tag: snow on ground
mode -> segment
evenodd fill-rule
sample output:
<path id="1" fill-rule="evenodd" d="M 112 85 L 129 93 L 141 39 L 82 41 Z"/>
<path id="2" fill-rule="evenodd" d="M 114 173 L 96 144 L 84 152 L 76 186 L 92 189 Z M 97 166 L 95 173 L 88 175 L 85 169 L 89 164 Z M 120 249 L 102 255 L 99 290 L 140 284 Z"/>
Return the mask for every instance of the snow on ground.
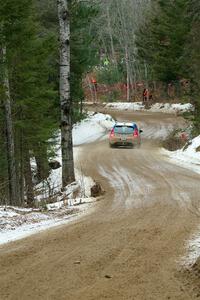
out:
<path id="1" fill-rule="evenodd" d="M 101 113 L 93 113 L 91 112 L 86 119 L 76 124 L 73 128 L 73 143 L 75 146 L 80 145 L 84 143 L 89 143 L 99 139 L 103 136 L 111 129 L 115 122 L 113 118 L 109 115 L 108 115 Z"/>
<path id="2" fill-rule="evenodd" d="M 174 129 L 177 128 L 176 125 L 163 123 L 161 122 L 158 124 L 154 124 L 150 125 L 143 122 L 141 125 L 140 125 L 143 131 L 142 136 L 142 138 L 150 139 L 150 140 L 154 139 L 165 140 Z"/>
<path id="3" fill-rule="evenodd" d="M 180 264 L 186 267 L 192 267 L 197 260 L 200 256 L 200 227 L 199 229 L 196 233 L 192 235 L 190 240 L 186 242 L 186 244 L 187 254 L 180 259 Z"/>
<path id="4" fill-rule="evenodd" d="M 172 152 L 162 149 L 162 153 L 164 153 L 170 160 L 172 162 L 176 164 L 189 169 L 199 174 L 200 174 L 200 135 L 193 139 L 180 150 L 174 151 Z M 183 257 L 181 259 L 180 263 L 183 265 L 188 267 L 193 265 L 196 261 L 199 256 L 200 258 L 200 227 L 199 229 L 196 233 L 191 236 L 190 240 L 186 242 L 186 244 L 187 254 Z M 200 215 L 200 206 L 198 207 L 194 207 L 195 212 Z"/>
<path id="5" fill-rule="evenodd" d="M 143 106 L 142 102 L 130 102 L 132 103 L 128 102 L 113 102 L 111 103 L 107 103 L 105 106 L 105 108 L 107 108 L 115 110 L 131 110 L 135 111 L 144 110 L 144 104 Z"/>
<path id="6" fill-rule="evenodd" d="M 36 190 L 38 195 L 36 197 L 38 201 L 48 198 L 52 196 L 57 193 L 61 193 L 61 198 L 62 197 L 64 196 L 69 199 L 73 199 L 73 194 L 78 190 L 80 190 L 80 194 L 85 198 L 90 197 L 90 188 L 94 185 L 94 181 L 90 177 L 86 176 L 82 173 L 82 171 L 77 168 L 75 168 L 75 175 L 76 181 L 69 185 L 67 187 L 63 193 L 62 195 L 61 191 L 62 185 L 62 169 L 60 166 L 60 168 L 53 170 L 51 170 L 51 172 L 48 178 L 36 186 Z M 74 150 L 74 156 L 75 164 L 77 160 L 78 162 L 78 154 L 80 150 L 79 147 L 75 147 Z M 60 145 L 57 150 L 56 160 L 60 162 L 61 165 L 61 152 Z"/>
<path id="7" fill-rule="evenodd" d="M 152 105 L 151 105 L 148 111 L 153 112 L 173 113 L 184 112 L 193 110 L 193 108 L 192 104 L 188 103 L 184 104 L 179 103 L 175 104 L 165 103 L 156 103 Z M 141 103 L 143 102 L 130 102 L 132 103 L 126 102 L 115 102 L 111 103 L 107 103 L 105 106 L 105 108 L 109 108 L 115 110 L 123 110 L 138 111 L 142 111 L 147 110 L 143 104 Z"/>
<path id="8" fill-rule="evenodd" d="M 200 174 L 200 135 L 199 135 L 188 143 L 186 146 L 179 150 L 171 152 L 163 149 L 162 150 L 163 153 L 168 156 L 171 161 L 177 164 L 192 170 Z"/>
<path id="9" fill-rule="evenodd" d="M 49 199 L 51 195 L 47 191 L 48 187 L 45 186 L 45 183 L 38 185 L 37 191 L 42 191 L 42 194 L 40 194 L 36 197 L 38 201 L 44 201 L 44 208 L 34 209 L 30 209 L 0 206 L 0 244 L 2 244 L 19 239 L 46 229 L 71 222 L 81 217 L 87 213 L 91 212 L 93 208 L 92 203 L 96 202 L 96 198 L 92 198 L 90 190 L 94 183 L 93 179 L 84 175 L 76 168 L 76 181 L 66 187 L 64 191 L 61 192 L 61 168 L 58 169 L 53 170 L 48 180 L 49 186 L 51 186 L 53 195 L 51 201 L 57 201 L 52 203 L 46 203 L 46 199 Z"/>
<path id="10" fill-rule="evenodd" d="M 73 207 L 70 208 L 66 206 L 61 209 L 56 211 L 44 212 L 32 210 L 25 214 L 21 208 L 17 208 L 17 212 L 15 214 L 13 211 L 14 207 L 7 207 L 5 212 L 4 207 L 0 207 L 0 216 L 1 214 L 0 223 L 0 245 L 23 238 L 28 236 L 45 230 L 54 227 L 72 222 L 82 217 L 90 212 L 95 208 L 89 203 L 78 207 L 79 208 Z"/>
<path id="11" fill-rule="evenodd" d="M 0 244 L 1 244 L 22 238 L 35 233 L 46 229 L 73 221 L 89 212 L 94 208 L 90 205 L 95 202 L 97 198 L 92 198 L 90 190 L 94 183 L 93 179 L 82 174 L 76 168 L 76 181 L 66 187 L 64 191 L 59 191 L 61 179 L 61 168 L 53 171 L 49 177 L 49 184 L 56 188 L 53 192 L 57 202 L 49 203 L 44 202 L 44 209 L 27 209 L 21 208 L 0 206 Z M 49 195 L 44 193 L 43 195 L 37 196 L 37 200 L 40 201 L 50 197 Z"/>

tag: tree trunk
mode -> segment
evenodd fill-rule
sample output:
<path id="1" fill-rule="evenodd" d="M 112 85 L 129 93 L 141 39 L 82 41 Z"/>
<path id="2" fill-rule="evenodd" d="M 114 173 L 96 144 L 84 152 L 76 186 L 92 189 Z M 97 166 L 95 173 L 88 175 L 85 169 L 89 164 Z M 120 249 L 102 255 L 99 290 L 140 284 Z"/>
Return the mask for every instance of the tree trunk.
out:
<path id="1" fill-rule="evenodd" d="M 28 206 L 32 207 L 34 204 L 34 192 L 33 187 L 32 174 L 30 160 L 30 156 L 29 152 L 28 147 L 24 147 L 24 171 L 25 185 L 27 201 Z"/>
<path id="2" fill-rule="evenodd" d="M 48 159 L 47 150 L 47 145 L 44 143 L 40 143 L 40 142 L 36 144 L 34 150 L 34 154 L 37 166 L 37 178 L 41 181 L 45 179 L 49 176 L 49 171 L 50 171 Z"/>
<path id="3" fill-rule="evenodd" d="M 148 70 L 146 62 L 144 62 L 144 66 L 145 80 L 146 88 L 150 87 L 149 86 L 148 83 Z"/>
<path id="4" fill-rule="evenodd" d="M 61 139 L 62 161 L 62 183 L 63 187 L 75 180 L 74 169 L 73 151 L 72 134 L 72 102 L 70 96 L 70 30 L 69 9 L 68 5 L 69 1 L 65 0 L 57 0 L 58 10 L 59 27 L 60 35 L 60 96 L 61 118 Z"/>
<path id="5" fill-rule="evenodd" d="M 2 47 L 2 51 L 3 71 L 4 71 L 3 78 L 3 84 L 5 92 L 5 99 L 4 104 L 5 112 L 6 134 L 7 152 L 8 164 L 8 168 L 9 190 L 9 195 L 10 205 L 19 205 L 19 197 L 18 184 L 16 168 L 15 156 L 14 135 L 13 130 L 13 126 L 11 110 L 11 103 L 10 88 L 8 74 L 8 70 L 6 64 L 6 47 Z"/>
<path id="6" fill-rule="evenodd" d="M 20 150 L 19 156 L 20 160 L 19 171 L 19 192 L 21 201 L 21 205 L 24 206 L 24 183 L 25 185 L 24 178 L 24 150 L 23 152 L 24 144 L 23 131 L 21 128 L 19 134 L 20 141 L 19 152 Z"/>
<path id="7" fill-rule="evenodd" d="M 125 55 L 126 67 L 127 79 L 126 77 L 127 84 L 126 82 L 127 88 L 127 93 L 126 97 L 128 102 L 130 101 L 130 76 L 129 63 L 128 50 L 126 46 L 125 48 Z"/>
<path id="8" fill-rule="evenodd" d="M 112 32 L 111 23 L 110 16 L 109 7 L 108 5 L 106 9 L 107 17 L 108 27 L 109 35 L 110 39 L 111 47 L 112 56 L 115 67 L 117 67 L 117 62 L 115 52 L 113 40 L 113 36 Z"/>

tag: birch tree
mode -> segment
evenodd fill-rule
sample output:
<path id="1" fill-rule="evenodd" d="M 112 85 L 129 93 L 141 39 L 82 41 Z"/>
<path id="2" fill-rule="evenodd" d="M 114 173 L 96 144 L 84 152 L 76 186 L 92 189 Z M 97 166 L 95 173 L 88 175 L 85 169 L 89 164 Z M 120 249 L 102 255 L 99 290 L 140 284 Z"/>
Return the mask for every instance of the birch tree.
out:
<path id="1" fill-rule="evenodd" d="M 75 180 L 74 169 L 73 151 L 72 134 L 72 102 L 70 96 L 70 30 L 69 7 L 69 0 L 57 0 L 58 12 L 59 25 L 60 41 L 60 97 L 61 119 L 61 140 L 62 162 L 62 183 L 63 187 Z"/>

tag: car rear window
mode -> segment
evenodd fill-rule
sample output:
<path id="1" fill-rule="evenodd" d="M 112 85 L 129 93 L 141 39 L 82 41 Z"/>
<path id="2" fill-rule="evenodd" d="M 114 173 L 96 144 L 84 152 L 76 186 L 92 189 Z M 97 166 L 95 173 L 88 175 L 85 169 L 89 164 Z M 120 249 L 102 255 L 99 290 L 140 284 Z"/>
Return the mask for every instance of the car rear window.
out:
<path id="1" fill-rule="evenodd" d="M 114 131 L 115 133 L 124 134 L 132 134 L 134 130 L 134 127 L 132 126 L 115 126 Z"/>

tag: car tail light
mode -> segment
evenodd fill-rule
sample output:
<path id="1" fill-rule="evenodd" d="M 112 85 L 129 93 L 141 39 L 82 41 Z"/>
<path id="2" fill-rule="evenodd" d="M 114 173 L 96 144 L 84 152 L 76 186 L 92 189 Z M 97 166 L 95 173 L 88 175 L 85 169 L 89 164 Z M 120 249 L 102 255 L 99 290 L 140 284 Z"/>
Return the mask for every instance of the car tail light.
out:
<path id="1" fill-rule="evenodd" d="M 134 137 L 138 137 L 139 133 L 138 134 L 138 129 L 135 129 L 133 135 Z"/>
<path id="2" fill-rule="evenodd" d="M 113 127 L 110 133 L 110 137 L 114 137 L 115 133 L 114 135 L 114 129 Z"/>

